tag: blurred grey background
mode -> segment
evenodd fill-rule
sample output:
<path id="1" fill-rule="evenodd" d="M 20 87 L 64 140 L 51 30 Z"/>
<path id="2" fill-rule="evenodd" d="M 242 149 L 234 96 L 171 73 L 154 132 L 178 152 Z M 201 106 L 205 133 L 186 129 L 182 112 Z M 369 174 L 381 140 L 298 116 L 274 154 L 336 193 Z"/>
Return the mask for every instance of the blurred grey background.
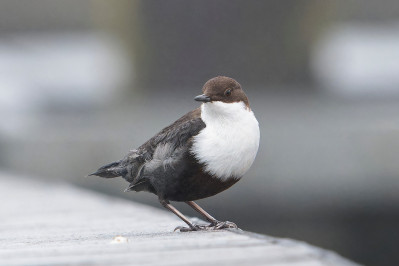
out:
<path id="1" fill-rule="evenodd" d="M 237 79 L 246 91 L 261 127 L 261 143 L 256 162 L 243 180 L 224 193 L 198 202 L 218 219 L 234 221 L 243 229 L 283 237 L 299 239 L 337 252 L 355 261 L 369 265 L 398 265 L 399 209 L 399 0 L 332 1 L 226 1 L 195 1 L 173 0 L 166 1 L 44 0 L 0 0 L 0 169 L 10 171 L 53 182 L 65 182 L 160 207 L 155 196 L 144 193 L 122 193 L 127 183 L 120 179 L 107 180 L 84 176 L 104 164 L 118 159 L 186 112 L 198 106 L 193 97 L 200 94 L 203 83 L 214 76 L 226 75 Z M 196 214 L 181 204 L 176 206 L 189 215 Z"/>

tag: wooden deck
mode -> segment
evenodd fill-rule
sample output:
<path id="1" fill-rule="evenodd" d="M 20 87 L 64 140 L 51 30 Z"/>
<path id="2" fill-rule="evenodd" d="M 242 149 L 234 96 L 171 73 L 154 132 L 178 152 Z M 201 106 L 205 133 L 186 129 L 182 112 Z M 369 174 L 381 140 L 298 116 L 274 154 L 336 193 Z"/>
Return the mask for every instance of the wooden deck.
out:
<path id="1" fill-rule="evenodd" d="M 210 232 L 193 232 L 187 233 L 173 232 L 173 228 L 184 224 L 172 214 L 162 210 L 61 184 L 48 184 L 0 172 L 0 233 L 0 265 L 191 265 L 268 265 L 317 266 L 321 265 L 338 266 L 357 265 L 331 252 L 293 240 L 275 238 L 237 230 Z M 119 241 L 113 239 L 117 236 L 122 236 Z"/>

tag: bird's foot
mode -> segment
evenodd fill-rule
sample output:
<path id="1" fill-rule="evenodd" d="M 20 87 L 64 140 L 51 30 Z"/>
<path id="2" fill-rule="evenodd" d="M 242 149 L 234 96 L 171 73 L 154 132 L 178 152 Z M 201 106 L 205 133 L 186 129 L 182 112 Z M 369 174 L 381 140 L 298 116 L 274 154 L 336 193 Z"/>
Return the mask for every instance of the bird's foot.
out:
<path id="1" fill-rule="evenodd" d="M 174 231 L 186 232 L 197 231 L 209 231 L 226 229 L 230 228 L 231 229 L 239 229 L 235 223 L 227 221 L 215 221 L 208 225 L 199 225 L 195 224 L 191 227 L 186 227 L 180 226 L 176 227 Z"/>
<path id="2" fill-rule="evenodd" d="M 228 228 L 234 229 L 238 229 L 237 225 L 235 223 L 227 221 L 215 221 L 208 225 L 208 226 L 212 228 L 214 229 L 212 230 L 230 229 Z"/>
<path id="3" fill-rule="evenodd" d="M 197 231 L 210 230 L 207 225 L 202 225 L 192 224 L 194 225 L 189 227 L 179 226 L 174 229 L 174 231 L 186 232 Z"/>

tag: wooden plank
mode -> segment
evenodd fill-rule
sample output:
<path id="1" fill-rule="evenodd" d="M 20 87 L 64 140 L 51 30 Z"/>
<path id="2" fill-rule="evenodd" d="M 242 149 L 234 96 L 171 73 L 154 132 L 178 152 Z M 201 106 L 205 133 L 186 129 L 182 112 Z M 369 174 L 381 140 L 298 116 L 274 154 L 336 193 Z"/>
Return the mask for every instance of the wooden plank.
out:
<path id="1" fill-rule="evenodd" d="M 64 184 L 48 184 L 0 172 L 0 194 L 2 198 L 0 202 L 0 265 L 150 265 L 265 265 L 320 266 L 324 265 L 345 266 L 357 265 L 331 252 L 323 250 L 301 242 L 285 239 L 281 239 L 235 230 L 226 230 L 214 232 L 193 232 L 187 233 L 173 232 L 173 228 L 183 223 L 172 214 L 162 210 L 84 190 Z M 113 243 L 113 238 L 120 235 L 128 242 Z"/>

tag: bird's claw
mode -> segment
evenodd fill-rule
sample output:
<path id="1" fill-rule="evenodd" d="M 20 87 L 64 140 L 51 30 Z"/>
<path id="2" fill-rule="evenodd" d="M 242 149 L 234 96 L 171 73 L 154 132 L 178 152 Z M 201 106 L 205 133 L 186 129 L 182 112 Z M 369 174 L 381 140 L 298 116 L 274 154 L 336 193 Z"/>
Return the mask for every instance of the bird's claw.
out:
<path id="1" fill-rule="evenodd" d="M 217 221 L 215 222 L 210 224 L 209 226 L 211 226 L 215 229 L 213 230 L 229 229 L 228 228 L 238 229 L 237 225 L 235 223 L 227 221 Z"/>
<path id="2" fill-rule="evenodd" d="M 208 226 L 200 225 L 192 225 L 194 226 L 190 227 L 179 226 L 174 229 L 174 231 L 187 232 L 196 231 L 207 230 L 206 227 Z"/>
<path id="3" fill-rule="evenodd" d="M 208 225 L 196 225 L 196 224 L 191 227 L 187 227 L 179 226 L 174 229 L 174 231 L 186 232 L 197 231 L 209 231 L 227 229 L 229 228 L 238 229 L 237 225 L 235 223 L 227 221 L 222 222 L 220 221 L 216 221 Z"/>

